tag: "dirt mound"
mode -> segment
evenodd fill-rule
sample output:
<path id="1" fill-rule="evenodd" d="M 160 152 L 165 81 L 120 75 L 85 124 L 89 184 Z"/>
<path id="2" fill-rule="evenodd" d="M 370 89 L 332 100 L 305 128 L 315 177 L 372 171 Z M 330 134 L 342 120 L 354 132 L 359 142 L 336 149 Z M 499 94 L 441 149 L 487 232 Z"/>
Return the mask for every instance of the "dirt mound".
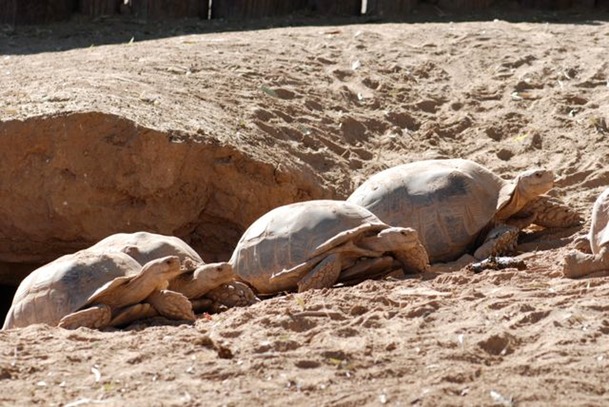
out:
<path id="1" fill-rule="evenodd" d="M 0 127 L 1 184 L 7 188 L 0 198 L 3 215 L 0 224 L 0 261 L 33 263 L 49 261 L 58 255 L 85 247 L 118 230 L 131 231 L 146 230 L 188 238 L 198 250 L 211 258 L 226 257 L 246 227 L 266 211 L 284 203 L 330 195 L 322 190 L 320 179 L 305 164 L 275 166 L 276 155 L 269 154 L 265 161 L 256 160 L 236 147 L 223 143 L 211 136 L 174 131 L 164 132 L 139 126 L 134 122 L 111 114 L 93 113 L 72 113 L 53 116 L 3 122 Z"/>

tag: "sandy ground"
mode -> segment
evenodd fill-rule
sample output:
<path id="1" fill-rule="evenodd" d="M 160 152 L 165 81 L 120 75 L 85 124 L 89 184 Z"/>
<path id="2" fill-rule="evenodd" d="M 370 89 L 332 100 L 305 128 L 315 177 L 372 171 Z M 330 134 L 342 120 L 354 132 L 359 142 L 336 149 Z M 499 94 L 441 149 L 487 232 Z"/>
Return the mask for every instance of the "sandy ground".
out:
<path id="1" fill-rule="evenodd" d="M 215 315 L 203 315 L 193 324 L 172 324 L 165 320 L 144 321 L 121 331 L 64 330 L 43 326 L 0 332 L 0 403 L 7 405 L 287 405 L 531 405 L 606 405 L 608 399 L 609 327 L 609 281 L 603 277 L 573 280 L 563 278 L 560 262 L 575 237 L 586 231 L 592 202 L 609 181 L 609 65 L 607 58 L 609 23 L 511 23 L 500 21 L 477 22 L 316 26 L 178 35 L 148 40 L 141 25 L 115 31 L 116 45 L 99 45 L 94 34 L 83 29 L 75 40 L 56 27 L 1 32 L 0 83 L 0 119 L 9 120 L 65 112 L 98 111 L 122 116 L 149 128 L 211 134 L 222 143 L 231 143 L 258 160 L 302 167 L 319 176 L 325 195 L 344 198 L 370 174 L 394 164 L 435 157 L 473 158 L 507 178 L 536 165 L 554 170 L 558 180 L 552 193 L 583 212 L 587 224 L 567 230 L 527 230 L 518 249 L 528 268 L 474 273 L 466 269 L 429 278 L 364 282 L 360 285 L 283 296 Z M 74 47 L 90 41 L 93 47 Z"/>

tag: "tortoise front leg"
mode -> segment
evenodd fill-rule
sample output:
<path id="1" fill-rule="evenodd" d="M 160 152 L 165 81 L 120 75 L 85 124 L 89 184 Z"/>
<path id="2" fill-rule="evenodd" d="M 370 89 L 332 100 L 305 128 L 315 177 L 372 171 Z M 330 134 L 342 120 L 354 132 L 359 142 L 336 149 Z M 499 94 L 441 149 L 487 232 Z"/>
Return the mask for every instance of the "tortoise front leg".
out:
<path id="1" fill-rule="evenodd" d="M 564 257 L 563 266 L 563 272 L 565 277 L 574 278 L 581 277 L 600 271 L 605 271 L 609 270 L 609 248 L 603 247 L 597 255 L 586 254 L 581 252 L 575 251 L 569 253 Z"/>
<path id="2" fill-rule="evenodd" d="M 112 317 L 112 309 L 108 305 L 102 304 L 94 304 L 82 310 L 74 312 L 63 317 L 58 324 L 59 327 L 67 329 L 76 329 L 80 327 L 85 327 L 93 329 L 99 329 L 110 325 Z"/>
<path id="3" fill-rule="evenodd" d="M 479 260 L 483 260 L 491 256 L 495 256 L 508 254 L 515 249 L 520 229 L 518 227 L 507 225 L 498 225 L 489 232 L 484 242 L 474 253 L 474 257 Z"/>
<path id="4" fill-rule="evenodd" d="M 194 321 L 195 317 L 191 303 L 186 296 L 180 293 L 169 290 L 157 290 L 146 298 L 145 302 L 150 304 L 159 314 L 170 319 Z"/>
<path id="5" fill-rule="evenodd" d="M 551 227 L 573 227 L 581 224 L 583 219 L 579 213 L 562 201 L 560 199 L 546 195 L 542 195 L 526 204 L 521 210 L 510 218 L 507 222 L 512 225 L 520 227 L 525 227 L 532 223 L 548 228 Z"/>
<path id="6" fill-rule="evenodd" d="M 401 263 L 402 269 L 405 274 L 416 273 L 420 273 L 428 271 L 430 267 L 428 253 L 422 244 L 418 244 L 406 250 L 396 251 L 393 253 L 396 259 Z"/>
<path id="7" fill-rule="evenodd" d="M 245 283 L 235 281 L 228 284 L 224 284 L 210 291 L 203 297 L 195 299 L 190 299 L 196 314 L 207 312 L 217 313 L 229 308 L 250 306 L 260 301 L 251 288 Z"/>
<path id="8" fill-rule="evenodd" d="M 210 299 L 215 302 L 228 308 L 248 306 L 256 303 L 260 301 L 251 288 L 245 283 L 236 281 L 222 285 L 208 292 L 205 297 Z"/>
<path id="9" fill-rule="evenodd" d="M 311 270 L 298 281 L 298 293 L 312 289 L 328 288 L 333 286 L 338 280 L 340 275 L 342 263 L 340 254 L 334 253 L 327 256 Z"/>

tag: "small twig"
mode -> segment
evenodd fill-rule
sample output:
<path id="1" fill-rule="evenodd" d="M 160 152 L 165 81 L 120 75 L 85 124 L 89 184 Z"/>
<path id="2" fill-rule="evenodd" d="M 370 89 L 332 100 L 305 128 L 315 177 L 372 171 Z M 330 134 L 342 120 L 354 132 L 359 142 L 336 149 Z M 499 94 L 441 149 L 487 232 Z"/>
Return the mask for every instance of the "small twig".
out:
<path id="1" fill-rule="evenodd" d="M 325 311 L 321 310 L 323 311 L 304 311 L 296 313 L 290 313 L 289 315 L 294 318 L 299 317 L 328 317 L 332 319 L 337 318 L 341 318 L 342 314 L 338 312 L 332 311 Z"/>
<path id="2" fill-rule="evenodd" d="M 112 400 L 98 400 L 86 398 L 82 398 L 74 401 L 64 405 L 66 406 L 64 407 L 76 407 L 81 405 L 96 404 L 101 404 L 110 403 L 114 401 Z"/>

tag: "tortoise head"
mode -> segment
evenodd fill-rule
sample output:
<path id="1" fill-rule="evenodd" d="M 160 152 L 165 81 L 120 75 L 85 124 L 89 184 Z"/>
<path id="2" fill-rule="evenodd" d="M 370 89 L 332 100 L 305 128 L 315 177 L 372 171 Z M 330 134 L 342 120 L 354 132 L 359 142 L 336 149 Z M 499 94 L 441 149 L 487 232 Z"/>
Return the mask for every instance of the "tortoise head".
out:
<path id="1" fill-rule="evenodd" d="M 419 237 L 417 232 L 414 228 L 398 227 L 389 227 L 379 232 L 377 236 L 382 244 L 386 249 L 384 250 L 389 250 L 408 249 L 420 243 Z"/>
<path id="2" fill-rule="evenodd" d="M 145 269 L 146 273 L 157 274 L 155 275 L 163 276 L 168 279 L 173 278 L 181 274 L 186 271 L 180 267 L 181 265 L 179 257 L 175 256 L 167 256 L 161 258 L 150 261 L 143 266 L 143 270 Z"/>
<path id="3" fill-rule="evenodd" d="M 378 233 L 376 242 L 386 251 L 391 252 L 394 258 L 400 262 L 405 273 L 417 272 L 422 272 L 427 270 L 429 266 L 429 257 L 427 251 L 421 242 L 417 231 L 413 228 L 397 227 L 390 227 Z"/>
<path id="4" fill-rule="evenodd" d="M 421 243 L 418 232 L 415 229 L 407 227 L 388 227 L 371 236 L 361 238 L 358 242 L 358 246 L 370 250 L 377 251 L 381 253 L 395 251 L 401 251 L 413 249 L 421 245 Z"/>
<path id="5" fill-rule="evenodd" d="M 530 199 L 546 193 L 553 187 L 554 181 L 554 175 L 552 171 L 541 169 L 535 169 L 531 170 L 525 171 L 518 175 L 515 181 L 520 194 Z"/>
<path id="6" fill-rule="evenodd" d="M 232 266 L 230 263 L 224 262 L 219 262 L 217 263 L 211 263 L 199 265 L 194 272 L 193 279 L 196 283 L 198 289 L 201 293 L 205 293 L 223 284 L 231 282 L 235 279 Z"/>
<path id="7" fill-rule="evenodd" d="M 496 220 L 501 220 L 506 219 L 516 213 L 532 200 L 548 191 L 553 187 L 554 177 L 552 171 L 541 169 L 532 169 L 521 173 L 511 182 L 506 182 L 500 191 L 497 206 Z"/>

